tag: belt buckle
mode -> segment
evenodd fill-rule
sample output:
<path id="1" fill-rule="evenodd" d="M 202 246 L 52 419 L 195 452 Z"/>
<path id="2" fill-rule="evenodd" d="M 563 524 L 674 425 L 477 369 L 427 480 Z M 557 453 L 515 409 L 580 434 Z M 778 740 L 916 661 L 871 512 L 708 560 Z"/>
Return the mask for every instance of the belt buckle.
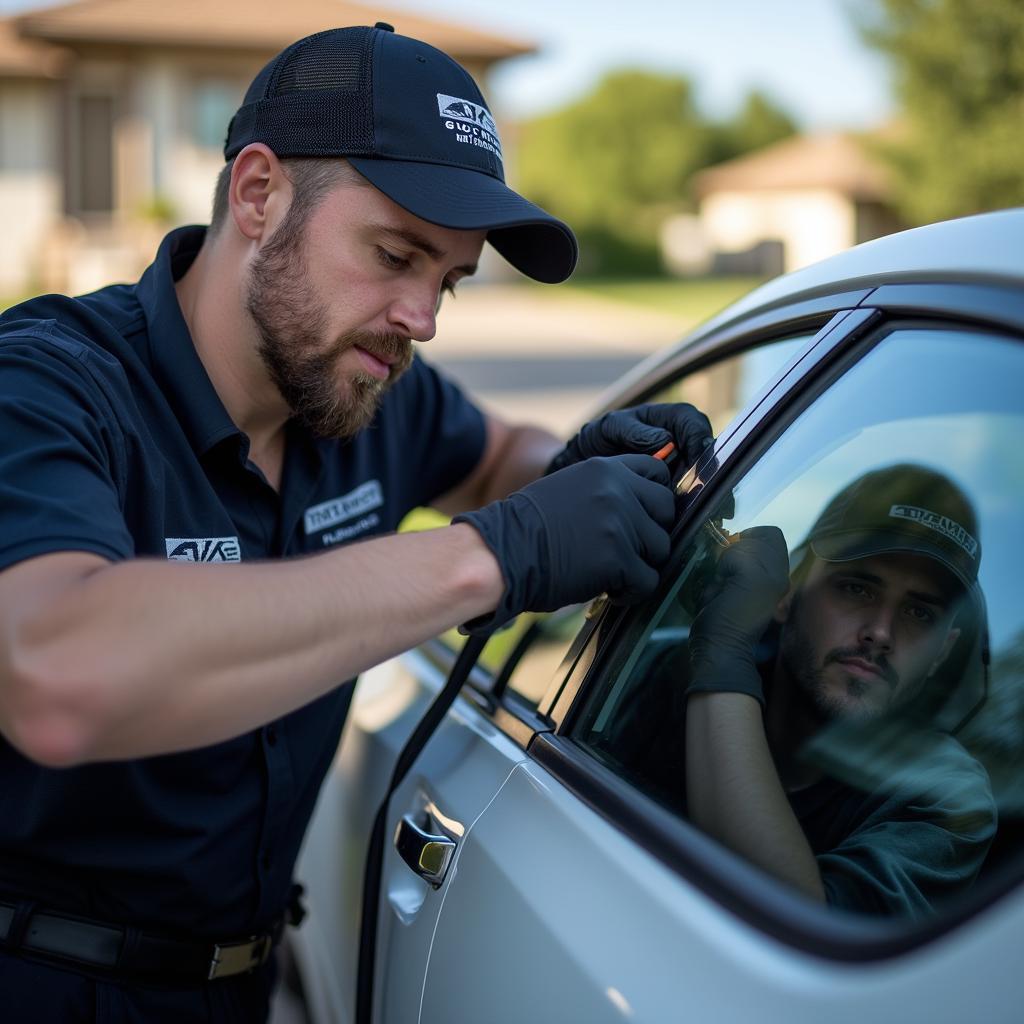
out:
<path id="1" fill-rule="evenodd" d="M 270 955 L 272 944 L 271 935 L 255 936 L 243 942 L 219 944 L 214 945 L 207 981 L 251 971 L 262 965 Z"/>

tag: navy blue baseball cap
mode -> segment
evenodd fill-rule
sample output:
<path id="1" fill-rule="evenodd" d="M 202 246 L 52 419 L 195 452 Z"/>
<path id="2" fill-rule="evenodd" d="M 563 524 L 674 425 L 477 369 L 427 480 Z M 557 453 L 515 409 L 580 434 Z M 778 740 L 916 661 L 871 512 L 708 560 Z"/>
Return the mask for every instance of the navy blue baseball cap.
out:
<path id="1" fill-rule="evenodd" d="M 419 218 L 450 229 L 487 230 L 487 239 L 508 262 L 528 276 L 548 284 L 563 281 L 573 272 L 578 254 L 577 240 L 568 226 L 505 185 L 501 144 L 490 110 L 471 76 L 454 60 L 431 45 L 397 34 L 385 23 L 369 27 L 334 28 L 303 38 L 283 50 L 258 73 L 230 124 L 223 154 L 229 161 L 251 142 L 265 143 L 279 158 L 343 156 L 382 193 Z"/>
<path id="2" fill-rule="evenodd" d="M 968 590 L 977 579 L 981 556 L 977 516 L 970 501 L 961 489 L 942 473 L 917 464 L 898 464 L 865 473 L 841 490 L 828 504 L 810 530 L 807 541 L 815 554 L 826 561 L 840 562 L 891 552 L 919 554 L 940 563 Z"/>

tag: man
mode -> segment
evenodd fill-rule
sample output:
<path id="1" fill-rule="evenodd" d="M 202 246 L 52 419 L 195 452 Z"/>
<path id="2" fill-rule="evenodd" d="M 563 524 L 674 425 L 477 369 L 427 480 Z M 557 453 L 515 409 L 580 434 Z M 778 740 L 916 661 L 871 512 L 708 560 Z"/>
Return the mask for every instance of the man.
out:
<path id="1" fill-rule="evenodd" d="M 273 976 L 267 958 L 284 925 L 296 852 L 342 727 L 355 674 L 460 622 L 486 631 L 525 609 L 550 609 L 607 592 L 627 602 L 650 592 L 667 552 L 674 505 L 665 467 L 647 454 L 671 439 L 693 461 L 710 439 L 708 421 L 689 406 L 646 407 L 602 417 L 563 448 L 550 434 L 486 417 L 412 352 L 412 342 L 431 339 L 441 295 L 474 272 L 485 239 L 528 276 L 555 283 L 572 272 L 577 246 L 569 228 L 505 187 L 496 130 L 475 82 L 445 54 L 382 25 L 318 33 L 282 51 L 255 79 L 229 129 L 211 228 L 172 231 L 140 282 L 73 299 L 51 295 L 10 310 L 0 321 L 0 936 L 4 1021 L 108 1020 L 260 1020 Z M 451 527 L 414 535 L 386 536 L 418 504 L 458 513 Z"/>
<path id="2" fill-rule="evenodd" d="M 952 738 L 934 727 L 936 713 L 965 683 L 967 656 L 985 622 L 977 576 L 981 554 L 975 515 L 967 498 L 947 477 L 918 465 L 897 465 L 862 475 L 832 499 L 799 549 L 791 584 L 785 539 L 775 527 L 753 527 L 734 538 L 722 555 L 691 630 L 686 730 L 687 801 L 691 820 L 748 859 L 819 901 L 867 913 L 919 915 L 972 884 L 995 832 L 995 808 L 985 770 Z M 777 653 L 760 667 L 759 642 L 772 618 L 778 625 Z"/>

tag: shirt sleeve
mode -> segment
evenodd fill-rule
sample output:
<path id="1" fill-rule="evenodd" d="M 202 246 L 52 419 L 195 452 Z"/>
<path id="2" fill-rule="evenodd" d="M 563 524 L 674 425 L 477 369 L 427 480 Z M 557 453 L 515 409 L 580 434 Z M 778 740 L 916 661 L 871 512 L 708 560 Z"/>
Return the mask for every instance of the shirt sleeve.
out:
<path id="1" fill-rule="evenodd" d="M 921 918 L 934 912 L 941 902 L 967 889 L 977 876 L 996 831 L 997 812 L 985 770 L 965 755 L 963 763 L 941 774 L 927 773 L 914 788 L 902 786 L 882 800 L 857 828 L 833 849 L 817 856 L 828 903 L 861 913 Z"/>
<path id="2" fill-rule="evenodd" d="M 486 441 L 486 424 L 484 415 L 460 388 L 417 355 L 411 368 L 398 385 L 407 387 L 404 405 L 406 421 L 402 434 L 409 446 L 405 464 L 416 469 L 409 477 L 411 488 L 410 507 L 429 506 L 468 477 L 478 465 L 483 455 Z"/>
<path id="3" fill-rule="evenodd" d="M 0 345 L 0 569 L 34 556 L 64 550 L 89 551 L 115 561 L 132 556 L 134 546 L 123 517 L 118 477 L 125 464 L 122 439 L 105 395 L 72 348 L 34 338 L 6 338 Z"/>

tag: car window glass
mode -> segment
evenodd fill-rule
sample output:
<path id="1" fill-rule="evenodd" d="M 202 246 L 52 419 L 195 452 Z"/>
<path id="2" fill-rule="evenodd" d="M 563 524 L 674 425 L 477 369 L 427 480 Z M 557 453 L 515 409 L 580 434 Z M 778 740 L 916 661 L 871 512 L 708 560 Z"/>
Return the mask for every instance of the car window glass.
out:
<path id="1" fill-rule="evenodd" d="M 524 613 L 509 627 L 490 638 L 478 662 L 496 676 L 507 678 L 507 688 L 533 708 L 538 705 L 583 623 L 584 608 L 572 608 L 549 615 Z M 680 378 L 651 397 L 652 402 L 689 402 L 707 413 L 716 435 L 811 336 L 799 336 L 778 340 L 725 358 L 714 364 Z"/>
<path id="2" fill-rule="evenodd" d="M 697 407 L 709 417 L 714 435 L 718 436 L 740 410 L 744 408 L 772 379 L 788 360 L 806 344 L 813 335 L 802 335 L 775 340 L 722 359 L 702 369 L 691 372 L 655 394 L 650 400 L 654 402 L 687 402 Z"/>
<path id="3" fill-rule="evenodd" d="M 1024 345 L 992 335 L 921 327 L 890 334 L 807 408 L 735 485 L 673 556 L 666 590 L 635 616 L 634 626 L 575 720 L 572 736 L 620 776 L 774 876 L 845 912 L 919 919 L 968 894 L 980 877 L 1001 870 L 1018 851 L 1024 828 L 1024 610 L 1018 596 L 1024 561 L 1019 533 L 1024 487 L 1024 408 L 1017 385 L 1024 370 Z"/>

